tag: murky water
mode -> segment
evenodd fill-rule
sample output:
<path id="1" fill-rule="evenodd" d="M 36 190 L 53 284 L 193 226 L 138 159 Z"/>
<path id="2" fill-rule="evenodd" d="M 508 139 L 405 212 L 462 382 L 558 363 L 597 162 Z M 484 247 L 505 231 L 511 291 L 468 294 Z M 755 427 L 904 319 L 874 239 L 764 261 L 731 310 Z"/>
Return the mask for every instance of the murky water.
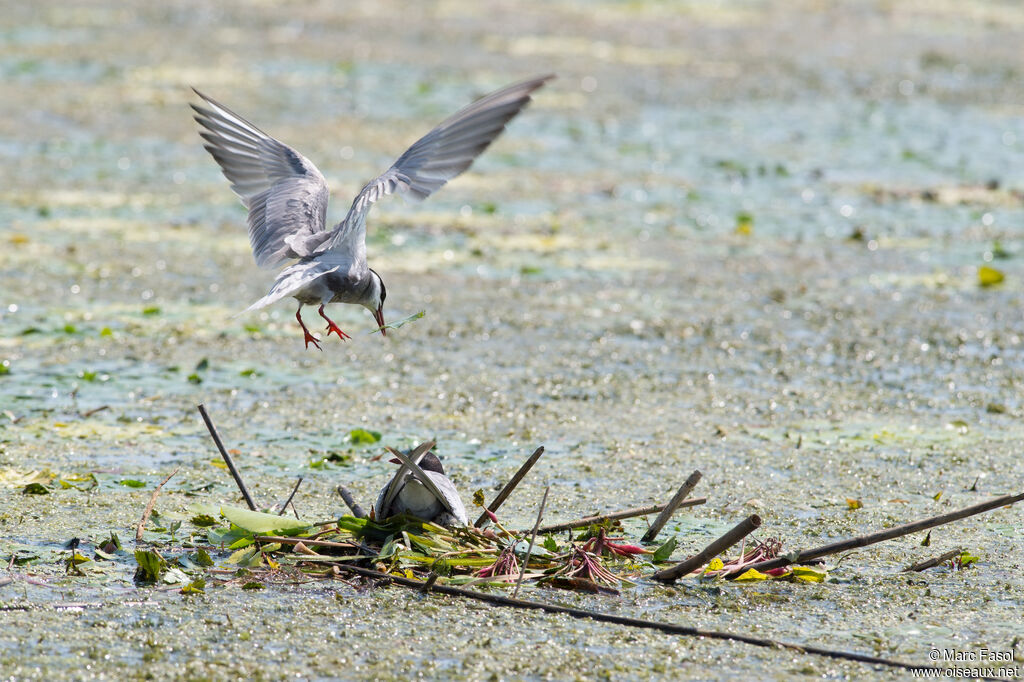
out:
<path id="1" fill-rule="evenodd" d="M 187 598 L 175 589 L 135 589 L 128 563 L 94 562 L 84 577 L 64 576 L 64 541 L 81 536 L 86 553 L 113 531 L 128 540 L 155 483 L 180 466 L 156 506 L 160 514 L 180 514 L 192 502 L 235 502 L 236 493 L 194 409 L 205 402 L 261 503 L 282 500 L 302 474 L 297 506 L 309 518 L 328 518 L 342 509 L 333 487 L 343 481 L 367 502 L 389 474 L 376 446 L 350 446 L 344 438 L 355 427 L 374 428 L 393 447 L 432 437 L 461 491 L 494 490 L 538 444 L 549 452 L 503 510 L 512 526 L 529 526 L 546 483 L 550 520 L 665 500 L 695 467 L 706 474 L 697 492 L 710 500 L 668 525 L 686 555 L 755 510 L 766 519 L 760 533 L 801 549 L 1020 491 L 1024 362 L 1024 88 L 1024 10 L 1013 3 L 679 3 L 401 4 L 232 6 L 86 3 L 5 6 L 0 28 L 0 454 L 0 561 L 19 560 L 0 575 L 5 627 L 0 638 L 0 670 L 12 678 L 175 676 L 220 679 L 247 677 L 689 678 L 889 675 L 866 667 L 748 646 L 681 639 L 386 590 L 359 593 L 342 584 L 281 585 L 255 594 L 230 587 Z M 315 161 L 332 184 L 337 219 L 352 193 L 425 130 L 474 96 L 519 78 L 550 71 L 560 75 L 470 172 L 421 205 L 382 201 L 370 218 L 369 258 L 388 283 L 388 318 L 427 314 L 381 340 L 364 310 L 340 309 L 333 315 L 354 339 L 305 352 L 290 303 L 232 318 L 265 291 L 273 277 L 251 264 L 242 211 L 200 144 L 187 107 L 191 84 L 222 100 Z M 1022 512 L 1012 507 L 934 530 L 927 548 L 918 534 L 845 557 L 825 585 L 641 585 L 616 599 L 527 589 L 527 598 L 888 656 L 926 665 L 931 647 L 1010 650 L 1020 631 Z M 981 557 L 969 571 L 935 569 L 908 579 L 901 567 L 957 546 Z M 74 485 L 37 496 L 20 494 L 26 473 L 52 471 Z M 1004 273 L 1002 285 L 979 287 L 982 264 Z M 347 463 L 316 466 L 332 450 L 351 456 Z"/>

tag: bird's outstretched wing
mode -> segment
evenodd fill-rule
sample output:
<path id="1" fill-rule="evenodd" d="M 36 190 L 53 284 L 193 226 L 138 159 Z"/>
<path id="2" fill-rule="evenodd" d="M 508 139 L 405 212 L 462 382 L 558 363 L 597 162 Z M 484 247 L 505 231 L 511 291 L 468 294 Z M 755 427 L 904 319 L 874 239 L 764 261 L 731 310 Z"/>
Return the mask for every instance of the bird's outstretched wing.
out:
<path id="1" fill-rule="evenodd" d="M 397 192 L 407 192 L 413 199 L 422 200 L 468 168 L 479 154 L 503 131 L 507 123 L 529 103 L 531 94 L 554 76 L 547 75 L 511 85 L 481 98 L 447 119 L 415 143 L 384 173 L 366 185 L 356 197 L 345 219 L 337 225 L 327 248 L 347 248 L 353 251 L 360 250 L 365 239 L 365 217 L 372 204 L 383 196 Z"/>
<path id="2" fill-rule="evenodd" d="M 321 241 L 309 238 L 322 232 L 326 239 L 326 214 L 329 192 L 325 179 L 315 166 L 292 148 L 267 135 L 240 116 L 198 91 L 194 90 L 207 106 L 191 104 L 196 120 L 204 130 L 199 133 L 205 141 L 205 147 L 220 166 L 232 188 L 249 211 L 248 219 L 249 237 L 256 263 L 262 267 L 275 267 L 291 259 L 309 255 Z"/>

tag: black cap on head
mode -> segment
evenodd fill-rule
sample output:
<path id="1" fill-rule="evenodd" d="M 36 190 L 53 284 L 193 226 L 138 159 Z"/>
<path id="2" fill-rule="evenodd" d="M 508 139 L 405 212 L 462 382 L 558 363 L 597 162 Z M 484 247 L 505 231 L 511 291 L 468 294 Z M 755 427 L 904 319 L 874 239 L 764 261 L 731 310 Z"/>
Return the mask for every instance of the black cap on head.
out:
<path id="1" fill-rule="evenodd" d="M 444 471 L 441 463 L 438 457 L 432 452 L 428 452 L 419 462 L 420 467 L 425 471 L 430 471 L 444 475 Z"/>

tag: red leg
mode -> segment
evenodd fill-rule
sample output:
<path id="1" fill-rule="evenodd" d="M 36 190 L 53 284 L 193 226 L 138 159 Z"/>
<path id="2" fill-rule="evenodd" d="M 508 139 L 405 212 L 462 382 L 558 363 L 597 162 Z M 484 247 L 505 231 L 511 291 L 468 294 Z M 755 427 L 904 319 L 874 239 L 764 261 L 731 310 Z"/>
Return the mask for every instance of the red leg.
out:
<path id="1" fill-rule="evenodd" d="M 301 303 L 296 313 L 296 318 L 304 333 L 305 348 L 307 348 L 311 342 L 317 349 L 322 350 L 317 339 L 312 335 L 306 327 L 301 317 L 301 311 L 302 305 Z"/>
<path id="2" fill-rule="evenodd" d="M 318 313 L 328 322 L 327 333 L 327 337 L 333 332 L 337 334 L 341 340 L 351 339 L 351 337 L 344 332 L 329 318 L 328 318 L 324 312 L 324 305 L 322 304 L 319 308 Z"/>

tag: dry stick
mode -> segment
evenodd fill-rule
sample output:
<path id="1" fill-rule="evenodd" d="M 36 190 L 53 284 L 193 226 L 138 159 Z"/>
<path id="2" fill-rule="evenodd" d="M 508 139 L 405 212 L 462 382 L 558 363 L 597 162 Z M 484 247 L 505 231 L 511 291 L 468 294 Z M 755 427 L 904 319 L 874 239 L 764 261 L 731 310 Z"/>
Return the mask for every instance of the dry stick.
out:
<path id="1" fill-rule="evenodd" d="M 148 503 L 145 508 L 142 516 L 136 528 L 136 533 L 135 538 L 136 542 L 141 542 L 144 528 L 151 514 L 158 496 L 162 487 L 178 472 L 179 468 L 176 468 L 173 472 L 166 477 L 154 490 Z"/>
<path id="2" fill-rule="evenodd" d="M 199 404 L 198 409 L 219 451 L 244 498 L 250 510 L 256 511 L 257 507 L 243 481 L 231 457 L 225 448 L 216 429 L 203 404 Z"/>
<path id="3" fill-rule="evenodd" d="M 755 514 L 748 517 L 722 536 L 713 542 L 700 552 L 670 568 L 655 573 L 652 577 L 657 580 L 668 581 L 673 581 L 694 571 L 747 536 L 761 525 L 761 518 Z"/>
<path id="4" fill-rule="evenodd" d="M 585 517 L 577 520 L 541 527 L 538 532 L 542 534 L 548 534 L 574 528 L 583 527 L 609 520 L 617 520 L 652 514 L 663 511 L 668 505 L 662 504 L 645 507 L 629 509 L 617 512 L 601 515 Z M 688 500 L 681 502 L 677 508 L 685 508 L 705 504 L 707 499 L 702 497 Z"/>
<path id="5" fill-rule="evenodd" d="M 646 543 L 653 541 L 664 526 L 670 519 L 678 507 L 693 490 L 703 476 L 699 470 L 695 470 L 677 491 L 666 507 L 659 515 L 640 541 Z"/>
<path id="6" fill-rule="evenodd" d="M 303 477 L 299 476 L 297 481 L 291 493 L 283 504 L 278 514 L 280 516 L 282 516 L 291 502 L 303 480 Z M 296 513 L 296 518 L 298 518 L 297 511 Z"/>
<path id="7" fill-rule="evenodd" d="M 955 549 L 939 556 L 916 563 L 902 570 L 902 572 L 920 572 L 954 558 L 962 553 L 962 549 Z"/>
<path id="8" fill-rule="evenodd" d="M 1024 500 L 1024 493 L 1014 495 L 1008 495 L 999 497 L 977 505 L 881 531 L 826 545 L 814 549 L 791 553 L 783 556 L 746 566 L 743 571 L 752 568 L 762 572 L 796 563 L 804 563 L 822 557 L 851 549 L 863 547 L 883 541 L 907 535 L 911 533 L 931 528 Z"/>
<path id="9" fill-rule="evenodd" d="M 533 601 L 518 599 L 444 585 L 434 585 L 430 591 L 485 602 L 494 605 L 543 611 L 547 613 L 564 614 L 572 617 L 660 631 L 669 634 L 739 642 L 767 648 L 786 648 L 797 652 L 806 653 L 842 660 L 846 660 L 909 670 L 940 670 L 936 667 L 918 665 L 861 654 L 827 649 L 811 645 L 802 645 L 748 635 L 701 629 L 688 626 L 639 619 Z M 342 571 L 371 578 L 387 580 L 403 587 L 422 589 L 423 582 L 360 567 L 344 564 L 334 564 Z"/>
<path id="10" fill-rule="evenodd" d="M 490 504 L 485 508 L 492 513 L 496 512 L 530 470 L 545 451 L 544 447 L 540 445 L 520 468 L 504 487 Z M 484 511 L 473 525 L 477 528 L 483 527 L 489 520 L 488 514 Z"/>
<path id="11" fill-rule="evenodd" d="M 529 546 L 518 577 L 513 594 L 513 598 L 517 598 L 520 587 L 525 575 L 526 568 L 534 547 L 536 538 L 550 489 L 550 486 L 546 486 L 538 512 L 535 524 L 533 528 Z"/>
<path id="12" fill-rule="evenodd" d="M 337 491 L 356 518 L 365 518 L 367 517 L 366 513 L 360 505 L 356 503 L 354 498 L 350 491 L 343 485 L 339 484 L 337 487 Z"/>

